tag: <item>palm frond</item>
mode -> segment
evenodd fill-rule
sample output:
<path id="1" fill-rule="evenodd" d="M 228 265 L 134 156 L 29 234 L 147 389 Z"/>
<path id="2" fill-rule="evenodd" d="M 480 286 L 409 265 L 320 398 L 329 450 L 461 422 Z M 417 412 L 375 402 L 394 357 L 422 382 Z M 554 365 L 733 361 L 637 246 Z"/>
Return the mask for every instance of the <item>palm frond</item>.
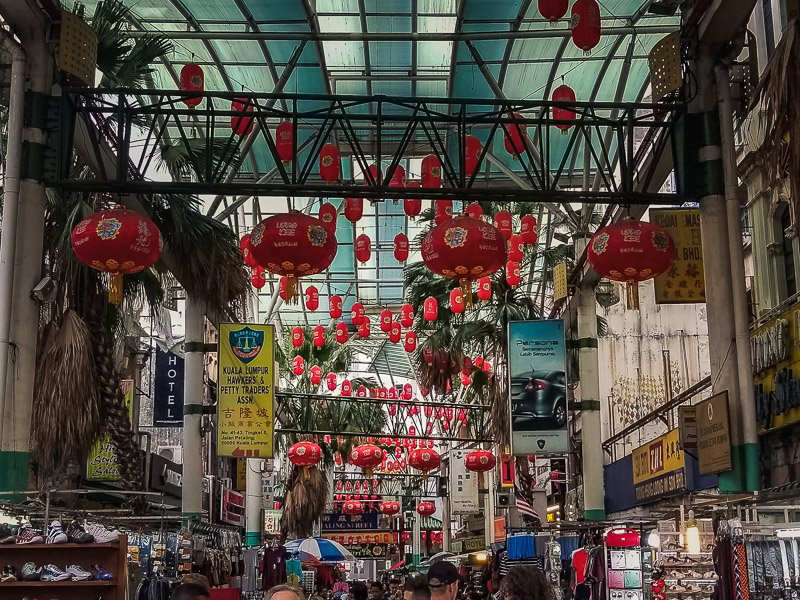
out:
<path id="1" fill-rule="evenodd" d="M 188 138 L 187 140 L 179 139 L 174 142 L 162 146 L 158 164 L 159 168 L 165 168 L 176 181 L 187 178 L 194 173 L 203 173 L 206 169 L 206 165 L 210 164 L 213 169 L 220 165 L 228 165 L 238 159 L 238 153 L 228 139 L 218 138 L 213 139 L 210 146 L 205 138 Z"/>

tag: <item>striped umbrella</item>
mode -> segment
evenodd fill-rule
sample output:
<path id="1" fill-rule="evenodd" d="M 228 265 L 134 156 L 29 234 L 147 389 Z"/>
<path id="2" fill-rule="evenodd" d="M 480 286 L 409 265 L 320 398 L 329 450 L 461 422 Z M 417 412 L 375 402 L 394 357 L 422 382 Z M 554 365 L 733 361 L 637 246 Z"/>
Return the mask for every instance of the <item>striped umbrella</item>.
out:
<path id="1" fill-rule="evenodd" d="M 324 562 L 354 562 L 356 559 L 344 546 L 332 540 L 324 538 L 310 538 L 312 537 L 301 540 L 294 540 L 285 544 L 286 550 L 291 553 L 306 552 Z"/>

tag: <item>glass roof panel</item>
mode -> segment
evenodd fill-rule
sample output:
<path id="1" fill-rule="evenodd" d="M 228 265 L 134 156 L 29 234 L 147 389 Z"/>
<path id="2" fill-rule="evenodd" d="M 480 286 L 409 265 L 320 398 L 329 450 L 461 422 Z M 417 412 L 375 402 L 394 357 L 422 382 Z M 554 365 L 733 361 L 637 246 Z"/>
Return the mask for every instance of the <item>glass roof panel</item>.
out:
<path id="1" fill-rule="evenodd" d="M 242 19 L 241 11 L 236 7 L 235 3 L 229 2 L 221 2 L 217 0 L 181 0 L 187 8 L 197 20 L 216 20 L 220 21 L 237 20 Z"/>
<path id="2" fill-rule="evenodd" d="M 262 0 L 242 0 L 257 21 L 267 21 L 279 18 L 283 20 L 296 20 L 305 21 L 307 17 L 302 0 L 271 0 L 267 3 Z"/>
<path id="3" fill-rule="evenodd" d="M 316 9 L 318 13 L 357 13 L 359 9 L 358 4 L 358 0 L 317 0 L 316 5 Z"/>

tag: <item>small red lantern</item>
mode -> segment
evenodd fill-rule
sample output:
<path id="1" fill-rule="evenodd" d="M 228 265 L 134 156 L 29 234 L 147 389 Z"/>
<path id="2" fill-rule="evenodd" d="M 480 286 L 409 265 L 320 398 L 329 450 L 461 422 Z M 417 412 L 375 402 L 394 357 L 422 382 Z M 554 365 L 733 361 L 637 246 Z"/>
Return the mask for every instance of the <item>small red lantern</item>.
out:
<path id="1" fill-rule="evenodd" d="M 538 237 L 536 232 L 537 220 L 533 215 L 523 215 L 521 218 L 521 223 L 520 236 L 524 244 L 529 245 L 535 244 Z"/>
<path id="2" fill-rule="evenodd" d="M 184 91 L 204 91 L 204 72 L 200 66 L 192 62 L 183 66 L 180 73 L 180 89 Z M 181 100 L 188 108 L 194 108 L 202 102 L 202 97 L 185 97 Z"/>
<path id="3" fill-rule="evenodd" d="M 421 531 L 421 540 L 422 542 L 426 542 L 427 540 L 427 531 Z"/>
<path id="4" fill-rule="evenodd" d="M 571 16 L 572 39 L 576 46 L 584 51 L 584 54 L 588 54 L 599 42 L 601 34 L 601 22 L 599 6 L 596 0 L 576 0 L 572 7 Z"/>
<path id="5" fill-rule="evenodd" d="M 97 211 L 79 222 L 72 232 L 71 241 L 73 250 L 78 259 L 91 268 L 109 274 L 109 301 L 114 304 L 121 304 L 123 297 L 123 275 L 138 273 L 152 266 L 159 258 L 162 245 L 162 238 L 156 225 L 148 218 L 132 211 L 121 208 Z"/>
<path id="6" fill-rule="evenodd" d="M 383 501 L 379 506 L 380 512 L 388 516 L 394 516 L 400 512 L 400 504 L 395 501 Z"/>
<path id="7" fill-rule="evenodd" d="M 428 297 L 424 302 L 424 317 L 426 321 L 436 321 L 438 314 L 438 303 L 436 299 L 432 297 Z"/>
<path id="8" fill-rule="evenodd" d="M 442 182 L 441 163 L 437 155 L 429 154 L 422 160 L 421 171 L 421 177 L 422 187 L 429 188 L 440 188 Z"/>
<path id="9" fill-rule="evenodd" d="M 467 176 L 470 177 L 475 174 L 479 167 L 479 161 L 482 150 L 482 145 L 480 140 L 476 136 L 470 135 L 465 136 L 465 171 Z"/>
<path id="10" fill-rule="evenodd" d="M 404 531 L 403 530 L 401 540 L 402 538 L 402 542 L 406 543 L 410 541 L 411 537 L 411 532 L 407 531 Z"/>
<path id="11" fill-rule="evenodd" d="M 403 392 L 402 396 L 404 400 L 409 400 L 412 398 L 413 394 L 413 388 L 411 384 L 410 383 L 406 383 L 403 387 Z M 410 434 L 413 435 L 413 433 Z"/>
<path id="12" fill-rule="evenodd" d="M 627 286 L 627 303 L 629 309 L 638 309 L 639 303 L 637 283 L 655 277 L 668 269 L 675 257 L 675 243 L 668 232 L 655 224 L 631 219 L 626 219 L 598 230 L 591 240 L 587 252 L 588 261 L 594 270 L 602 276 L 615 281 L 625 282 Z"/>
<path id="13" fill-rule="evenodd" d="M 262 289 L 266 283 L 264 269 L 258 266 L 251 270 L 251 282 L 253 286 L 257 289 Z"/>
<path id="14" fill-rule="evenodd" d="M 347 220 L 354 223 L 361 219 L 363 212 L 363 198 L 345 198 L 345 204 L 344 213 Z"/>
<path id="15" fill-rule="evenodd" d="M 323 203 L 320 207 L 318 215 L 319 219 L 330 233 L 334 234 L 336 230 L 337 210 L 331 203 Z"/>
<path id="16" fill-rule="evenodd" d="M 250 234 L 245 234 L 240 241 L 240 247 L 245 264 L 250 267 L 254 268 L 259 266 L 257 262 L 253 258 L 250 246 Z"/>
<path id="17" fill-rule="evenodd" d="M 388 396 L 387 396 L 389 400 L 397 400 L 398 398 L 398 392 L 396 387 L 392 386 L 392 387 L 388 388 Z"/>
<path id="18" fill-rule="evenodd" d="M 248 135 L 252 132 L 254 125 L 253 118 L 248 116 L 239 116 L 233 115 L 231 118 L 231 128 L 234 134 L 240 136 Z M 247 98 L 235 98 L 231 104 L 231 111 L 245 114 L 254 112 L 254 107 Z"/>
<path id="19" fill-rule="evenodd" d="M 480 300 L 485 301 L 491 299 L 491 280 L 488 276 L 478 279 L 477 291 L 477 295 Z"/>
<path id="20" fill-rule="evenodd" d="M 352 305 L 351 310 L 351 322 L 357 326 L 361 325 L 365 318 L 365 310 L 362 304 L 357 302 Z"/>
<path id="21" fill-rule="evenodd" d="M 391 310 L 385 309 L 380 312 L 380 325 L 381 331 L 385 333 L 389 333 L 391 329 L 392 321 L 392 315 Z"/>
<path id="22" fill-rule="evenodd" d="M 320 177 L 327 182 L 333 182 L 339 180 L 341 176 L 341 162 L 340 153 L 338 147 L 330 143 L 324 145 L 320 151 L 319 160 L 319 165 Z"/>
<path id="23" fill-rule="evenodd" d="M 524 244 L 520 235 L 514 234 L 509 238 L 508 247 L 508 259 L 516 262 L 520 262 L 524 255 Z"/>
<path id="24" fill-rule="evenodd" d="M 319 306 L 319 293 L 318 289 L 314 286 L 308 286 L 306 289 L 306 308 L 312 312 L 316 310 Z"/>
<path id="25" fill-rule="evenodd" d="M 428 366 L 432 366 L 435 360 L 435 353 L 434 349 L 430 346 L 424 346 L 422 350 L 423 359 Z M 423 395 L 427 395 L 424 392 Z"/>
<path id="26" fill-rule="evenodd" d="M 358 333 L 359 337 L 364 338 L 368 338 L 370 334 L 370 321 L 368 317 L 364 316 L 362 323 L 358 327 Z"/>
<path id="27" fill-rule="evenodd" d="M 439 225 L 452 218 L 452 200 L 446 199 L 434 200 L 434 219 L 436 224 Z"/>
<path id="28" fill-rule="evenodd" d="M 396 321 L 392 323 L 389 336 L 390 341 L 394 344 L 396 344 L 400 341 L 401 337 L 401 324 Z"/>
<path id="29" fill-rule="evenodd" d="M 422 516 L 430 516 L 434 514 L 436 510 L 434 503 L 429 501 L 423 501 L 418 504 L 417 509 L 418 514 Z M 422 533 L 425 534 L 424 530 Z"/>
<path id="30" fill-rule="evenodd" d="M 341 389 L 341 395 L 347 397 L 351 396 L 352 392 L 352 383 L 348 380 L 346 380 L 342 382 Z"/>
<path id="31" fill-rule="evenodd" d="M 292 123 L 287 120 L 283 120 L 277 127 L 275 135 L 275 142 L 278 155 L 282 162 L 286 164 L 291 163 L 293 156 L 293 145 L 294 133 Z"/>
<path id="32" fill-rule="evenodd" d="M 464 308 L 464 300 L 463 293 L 461 288 L 454 288 L 450 293 L 450 307 L 452 312 L 457 314 L 463 312 Z"/>
<path id="33" fill-rule="evenodd" d="M 384 386 L 378 389 L 378 398 L 381 399 L 388 399 L 388 388 Z"/>
<path id="34" fill-rule="evenodd" d="M 329 313 L 332 319 L 337 319 L 341 317 L 343 304 L 342 298 L 338 295 L 332 295 L 329 300 Z"/>
<path id="35" fill-rule="evenodd" d="M 335 373 L 329 373 L 326 377 L 326 381 L 328 390 L 333 391 L 337 388 L 337 378 Z"/>
<path id="36" fill-rule="evenodd" d="M 385 454 L 383 450 L 377 446 L 372 444 L 363 444 L 351 450 L 350 461 L 354 465 L 364 469 L 366 477 L 370 478 L 374 468 L 380 464 L 385 459 Z"/>
<path id="37" fill-rule="evenodd" d="M 469 386 L 471 382 L 470 375 L 463 372 L 460 375 L 460 381 L 463 386 Z"/>
<path id="38" fill-rule="evenodd" d="M 400 322 L 403 327 L 408 328 L 413 325 L 414 312 L 413 307 L 409 304 L 405 304 L 401 306 L 400 317 Z"/>
<path id="39" fill-rule="evenodd" d="M 417 341 L 417 337 L 416 333 L 412 331 L 407 331 L 405 337 L 404 348 L 406 352 L 412 352 L 416 349 Z"/>
<path id="40" fill-rule="evenodd" d="M 390 187 L 401 187 L 405 186 L 405 170 L 403 166 L 398 164 L 396 167 L 388 185 Z"/>
<path id="41" fill-rule="evenodd" d="M 424 448 L 417 448 L 419 449 L 412 450 L 409 456 L 409 466 L 426 474 L 430 471 L 439 467 L 441 460 L 439 453 L 432 449 Z"/>
<path id="42" fill-rule="evenodd" d="M 516 288 L 517 285 L 519 285 L 521 279 L 519 263 L 514 261 L 508 261 L 506 264 L 506 281 L 512 288 Z"/>
<path id="43" fill-rule="evenodd" d="M 511 123 L 503 123 L 503 127 L 505 132 L 505 150 L 516 159 L 521 154 L 525 151 L 525 142 L 527 125 L 520 121 L 524 121 L 525 117 L 519 113 L 513 113 L 510 117 Z"/>
<path id="44" fill-rule="evenodd" d="M 291 338 L 293 347 L 298 347 L 302 346 L 304 339 L 304 333 L 302 328 L 298 326 L 293 328 Z"/>
<path id="45" fill-rule="evenodd" d="M 495 213 L 494 222 L 495 226 L 502 234 L 506 240 L 510 239 L 513 231 L 513 221 L 510 212 L 502 210 Z"/>
<path id="46" fill-rule="evenodd" d="M 476 201 L 467 206 L 466 212 L 471 218 L 481 219 L 483 215 L 483 210 L 481 206 Z"/>
<path id="47" fill-rule="evenodd" d="M 359 262 L 365 263 L 371 258 L 371 239 L 365 234 L 360 234 L 356 240 L 356 257 Z"/>
<path id="48" fill-rule="evenodd" d="M 570 102 L 574 103 L 577 99 L 573 89 L 566 85 L 562 85 L 553 90 L 552 99 L 555 102 Z M 576 118 L 576 112 L 565 108 L 553 106 L 553 119 L 563 121 L 574 121 Z M 554 125 L 564 134 L 573 126 L 569 123 L 558 123 Z"/>
<path id="49" fill-rule="evenodd" d="M 310 380 L 312 384 L 317 385 L 321 384 L 322 376 L 322 370 L 320 366 L 315 365 L 310 368 Z"/>
<path id="50" fill-rule="evenodd" d="M 413 218 L 419 215 L 421 211 L 422 201 L 420 198 L 406 198 L 404 201 L 404 211 L 406 215 Z M 410 182 L 405 186 L 408 188 L 420 188 L 421 184 L 418 182 Z"/>
<path id="51" fill-rule="evenodd" d="M 354 500 L 347 500 L 343 505 L 342 510 L 344 514 L 351 515 L 359 515 L 363 513 L 364 509 L 363 505 L 360 501 Z M 362 539 L 358 535 L 357 542 L 359 545 Z"/>
<path id="52" fill-rule="evenodd" d="M 348 342 L 349 335 L 348 331 L 347 324 L 343 322 L 339 322 L 336 327 L 336 339 L 338 343 L 342 344 Z"/>
<path id="53" fill-rule="evenodd" d="M 356 397 L 362 398 L 366 398 L 367 396 L 367 388 L 363 385 L 358 387 L 356 393 Z"/>
<path id="54" fill-rule="evenodd" d="M 322 452 L 320 446 L 315 443 L 306 441 L 294 443 L 288 450 L 288 459 L 295 465 L 303 468 L 304 475 L 308 479 L 308 470 L 319 463 L 322 458 Z"/>
<path id="55" fill-rule="evenodd" d="M 394 256 L 397 261 L 402 263 L 407 260 L 409 253 L 409 241 L 407 236 L 403 233 L 398 233 L 394 239 Z"/>
<path id="56" fill-rule="evenodd" d="M 563 18 L 567 11 L 568 7 L 568 0 L 538 0 L 538 6 L 541 16 L 552 23 L 554 23 Z"/>
<path id="57" fill-rule="evenodd" d="M 279 281 L 279 294 L 281 299 L 285 301 L 286 301 L 286 277 L 282 276 Z"/>
<path id="58" fill-rule="evenodd" d="M 325 345 L 325 328 L 321 325 L 319 325 L 314 328 L 313 335 L 313 343 L 315 347 L 320 348 Z"/>

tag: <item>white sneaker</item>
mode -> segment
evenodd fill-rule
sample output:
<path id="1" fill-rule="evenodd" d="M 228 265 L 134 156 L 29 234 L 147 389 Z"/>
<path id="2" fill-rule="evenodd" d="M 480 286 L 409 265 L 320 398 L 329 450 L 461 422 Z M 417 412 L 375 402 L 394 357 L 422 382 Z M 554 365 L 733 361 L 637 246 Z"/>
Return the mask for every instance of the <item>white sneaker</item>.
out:
<path id="1" fill-rule="evenodd" d="M 66 570 L 66 573 L 70 575 L 73 581 L 86 581 L 92 579 L 92 574 L 78 565 L 69 565 Z"/>
<path id="2" fill-rule="evenodd" d="M 60 521 L 56 520 L 51 522 L 46 541 L 47 544 L 60 544 L 67 543 L 68 539 L 62 528 Z"/>
<path id="3" fill-rule="evenodd" d="M 86 529 L 87 533 L 92 535 L 97 543 L 109 543 L 119 539 L 120 532 L 116 530 L 110 530 L 100 524 L 87 524 Z"/>

